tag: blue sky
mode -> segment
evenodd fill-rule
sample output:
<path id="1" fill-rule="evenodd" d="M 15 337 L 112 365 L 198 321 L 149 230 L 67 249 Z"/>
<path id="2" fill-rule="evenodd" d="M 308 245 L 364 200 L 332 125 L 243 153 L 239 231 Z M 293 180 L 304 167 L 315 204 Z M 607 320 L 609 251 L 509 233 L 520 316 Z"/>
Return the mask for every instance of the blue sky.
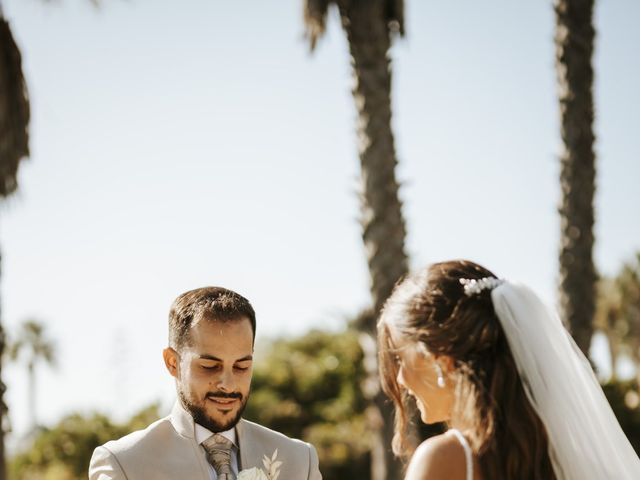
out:
<path id="1" fill-rule="evenodd" d="M 302 1 L 135 0 L 106 2 L 97 10 L 87 1 L 4 0 L 3 7 L 21 49 L 32 101 L 32 157 L 20 170 L 20 191 L 0 208 L 3 319 L 10 335 L 22 320 L 33 317 L 45 322 L 58 347 L 58 368 L 39 370 L 39 419 L 51 423 L 67 412 L 101 410 L 122 419 L 154 399 L 171 404 L 174 387 L 161 362 L 169 304 L 180 292 L 213 283 L 234 289 L 251 299 L 258 313 L 258 338 L 299 334 L 311 328 L 338 328 L 368 302 L 368 278 L 358 222 L 358 163 L 355 140 L 355 111 L 350 92 L 352 83 L 346 41 L 333 11 L 327 34 L 312 56 L 303 40 Z M 407 37 L 396 42 L 392 50 L 394 126 L 412 267 L 459 256 L 479 261 L 502 276 L 528 282 L 550 303 L 555 302 L 559 222 L 557 215 L 560 142 L 554 68 L 553 11 L 549 2 L 407 1 Z M 595 259 L 602 273 L 612 273 L 640 247 L 640 161 L 640 55 L 640 4 L 632 0 L 598 2 L 595 21 L 597 30 L 595 102 L 598 167 Z M 14 364 L 6 374 L 13 427 L 19 433 L 27 426 L 25 369 Z"/>

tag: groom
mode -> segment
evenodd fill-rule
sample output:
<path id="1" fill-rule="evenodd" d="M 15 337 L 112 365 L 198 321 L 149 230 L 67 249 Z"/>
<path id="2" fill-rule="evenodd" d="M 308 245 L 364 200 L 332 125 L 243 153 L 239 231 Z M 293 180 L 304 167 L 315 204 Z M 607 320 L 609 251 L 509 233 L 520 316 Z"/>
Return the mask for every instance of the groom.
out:
<path id="1" fill-rule="evenodd" d="M 218 287 L 206 287 L 184 293 L 173 302 L 169 317 L 169 347 L 162 351 L 167 371 L 175 378 L 178 399 L 170 415 L 153 423 L 145 429 L 108 443 L 95 449 L 89 467 L 89 480 L 235 480 L 241 470 L 252 470 L 248 478 L 290 480 L 321 480 L 316 449 L 312 446 L 241 418 L 249 396 L 253 364 L 253 351 L 256 323 L 254 310 L 248 300 L 233 291 Z"/>

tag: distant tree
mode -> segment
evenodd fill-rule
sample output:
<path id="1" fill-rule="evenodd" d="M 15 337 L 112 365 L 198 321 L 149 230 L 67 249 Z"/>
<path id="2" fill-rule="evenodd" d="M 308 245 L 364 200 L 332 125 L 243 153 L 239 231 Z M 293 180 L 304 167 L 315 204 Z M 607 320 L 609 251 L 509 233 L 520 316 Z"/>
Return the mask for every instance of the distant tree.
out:
<path id="1" fill-rule="evenodd" d="M 612 370 L 612 379 L 616 381 L 616 373 L 615 368 L 618 358 L 623 354 L 633 361 L 640 382 L 640 252 L 637 252 L 633 261 L 625 262 L 615 277 L 605 277 L 600 280 L 597 310 L 595 326 L 606 335 L 611 356 Z"/>
<path id="2" fill-rule="evenodd" d="M 19 163 L 29 155 L 29 139 L 28 130 L 30 118 L 30 108 L 26 85 L 22 69 L 21 53 L 14 39 L 8 23 L 5 18 L 0 3 L 0 200 L 5 199 L 17 189 L 17 174 Z M 4 358 L 5 338 L 2 320 L 0 316 L 0 480 L 6 480 L 6 468 L 4 438 L 8 411 L 4 396 L 6 387 L 2 380 L 2 359 Z"/>
<path id="3" fill-rule="evenodd" d="M 619 423 L 628 439 L 638 455 L 640 455 L 640 409 L 638 406 L 639 397 L 638 392 L 638 384 L 635 380 L 626 382 L 612 381 L 603 385 L 603 390 L 614 412 Z"/>
<path id="4" fill-rule="evenodd" d="M 250 400 L 243 416 L 289 435 L 312 442 L 318 450 L 324 480 L 364 479 L 370 476 L 370 453 L 371 431 L 366 419 L 367 402 L 359 385 L 367 378 L 362 363 L 363 356 L 357 332 L 349 331 L 335 333 L 314 331 L 297 338 L 277 340 L 266 346 L 255 366 Z M 117 424 L 104 415 L 94 414 L 89 416 L 77 414 L 67 416 L 52 428 L 41 428 L 37 433 L 34 443 L 11 461 L 12 478 L 19 479 L 85 480 L 90 457 L 95 447 L 107 441 L 145 427 L 159 417 L 158 404 L 153 404 L 137 414 L 124 424 Z"/>
<path id="5" fill-rule="evenodd" d="M 153 403 L 140 411 L 123 424 L 116 423 L 104 415 L 97 413 L 87 416 L 76 413 L 67 416 L 52 428 L 43 428 L 38 431 L 34 441 L 25 452 L 19 453 L 10 463 L 11 478 L 17 479 L 50 480 L 83 480 L 87 478 L 89 462 L 94 449 L 108 441 L 145 427 L 160 417 L 158 403 Z"/>
<path id="6" fill-rule="evenodd" d="M 283 433 L 312 442 L 318 450 L 322 474 L 325 480 L 360 479 L 370 477 L 370 450 L 371 432 L 365 416 L 367 402 L 359 385 L 367 378 L 362 363 L 363 354 L 355 331 L 336 333 L 313 331 L 299 338 L 277 340 L 269 347 L 265 357 L 256 362 L 251 397 L 244 416 Z"/>
<path id="7" fill-rule="evenodd" d="M 610 356 L 611 366 L 611 380 L 616 382 L 617 378 L 616 366 L 620 357 L 621 339 L 620 324 L 618 320 L 620 315 L 620 299 L 614 279 L 605 277 L 600 279 L 597 285 L 597 297 L 596 310 L 594 322 L 594 329 L 605 335 Z M 622 327 L 626 330 L 626 326 Z"/>
<path id="8" fill-rule="evenodd" d="M 362 316 L 363 346 L 368 357 L 366 363 L 374 366 L 371 370 L 375 376 L 375 349 L 369 348 L 375 335 L 375 321 L 384 302 L 390 294 L 395 283 L 408 272 L 408 259 L 405 249 L 405 225 L 398 193 L 399 187 L 395 172 L 397 160 L 391 123 L 391 65 L 389 51 L 394 34 L 404 34 L 404 2 L 400 0 L 306 0 L 304 17 L 308 39 L 312 51 L 325 30 L 328 9 L 332 4 L 337 6 L 349 45 L 354 82 L 353 95 L 358 115 L 357 129 L 361 174 L 361 214 L 362 236 L 369 267 L 372 311 Z M 373 453 L 372 478 L 394 480 L 401 478 L 401 465 L 394 457 L 390 449 L 393 425 L 391 406 L 379 388 L 369 389 L 373 396 L 370 419 L 378 426 Z M 377 386 L 377 377 L 372 376 L 368 386 Z"/>
<path id="9" fill-rule="evenodd" d="M 569 328 L 578 346 L 587 356 L 592 336 L 595 306 L 596 272 L 593 261 L 594 223 L 595 162 L 593 125 L 594 113 L 592 88 L 594 75 L 592 64 L 595 30 L 593 24 L 594 0 L 555 0 L 556 28 L 555 36 L 556 50 L 556 67 L 558 83 L 563 149 L 560 158 L 561 169 L 560 178 L 562 197 L 559 210 L 561 223 L 561 240 L 559 260 L 560 273 L 559 284 L 559 300 L 562 319 Z"/>
<path id="10" fill-rule="evenodd" d="M 26 320 L 21 326 L 15 340 L 9 346 L 9 356 L 14 361 L 23 358 L 26 363 L 28 376 L 29 386 L 28 396 L 29 402 L 29 411 L 32 429 L 37 428 L 36 402 L 37 398 L 36 379 L 36 365 L 41 362 L 51 366 L 55 365 L 55 350 L 54 343 L 45 335 L 45 328 L 43 324 L 34 320 Z"/>

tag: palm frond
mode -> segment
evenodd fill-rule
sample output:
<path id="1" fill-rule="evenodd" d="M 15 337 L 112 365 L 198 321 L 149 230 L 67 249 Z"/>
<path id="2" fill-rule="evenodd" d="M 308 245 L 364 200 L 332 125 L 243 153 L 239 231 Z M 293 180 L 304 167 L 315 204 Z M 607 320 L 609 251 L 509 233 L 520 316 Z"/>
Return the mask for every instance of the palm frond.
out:
<path id="1" fill-rule="evenodd" d="M 45 362 L 45 363 L 51 367 L 56 367 L 57 361 L 56 353 L 55 355 L 56 350 L 53 343 L 43 344 L 40 350 L 40 356 Z"/>
<path id="2" fill-rule="evenodd" d="M 12 193 L 17 187 L 17 172 L 20 161 L 29 155 L 29 149 L 28 145 L 29 137 L 28 129 L 30 118 L 30 108 L 26 85 L 22 70 L 21 54 L 15 42 L 9 25 L 5 19 L 0 17 L 0 196 L 5 197 Z"/>
<path id="3" fill-rule="evenodd" d="M 25 321 L 22 326 L 23 332 L 26 337 L 35 338 L 40 338 L 44 330 L 44 326 L 36 320 L 31 319 Z"/>
<path id="4" fill-rule="evenodd" d="M 20 357 L 24 358 L 31 363 L 35 363 L 40 360 L 44 360 L 46 364 L 54 367 L 57 359 L 56 352 L 56 346 L 54 342 L 47 337 L 45 325 L 36 320 L 26 320 L 21 324 L 20 329 L 15 341 L 11 342 L 8 347 L 7 354 L 11 360 L 16 360 Z"/>
<path id="5" fill-rule="evenodd" d="M 18 358 L 24 346 L 24 344 L 22 341 L 18 340 L 18 341 L 12 343 L 7 347 L 6 354 L 11 361 L 16 361 Z"/>

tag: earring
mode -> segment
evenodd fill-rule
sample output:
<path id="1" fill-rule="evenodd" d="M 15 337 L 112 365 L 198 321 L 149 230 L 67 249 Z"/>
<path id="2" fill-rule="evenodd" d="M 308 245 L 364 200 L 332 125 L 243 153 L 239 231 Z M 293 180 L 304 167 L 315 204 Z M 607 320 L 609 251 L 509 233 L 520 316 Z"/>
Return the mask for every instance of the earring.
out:
<path id="1" fill-rule="evenodd" d="M 443 371 L 440 365 L 436 362 L 435 364 L 435 368 L 437 375 L 437 383 L 438 387 L 443 388 L 445 387 L 445 381 Z"/>

